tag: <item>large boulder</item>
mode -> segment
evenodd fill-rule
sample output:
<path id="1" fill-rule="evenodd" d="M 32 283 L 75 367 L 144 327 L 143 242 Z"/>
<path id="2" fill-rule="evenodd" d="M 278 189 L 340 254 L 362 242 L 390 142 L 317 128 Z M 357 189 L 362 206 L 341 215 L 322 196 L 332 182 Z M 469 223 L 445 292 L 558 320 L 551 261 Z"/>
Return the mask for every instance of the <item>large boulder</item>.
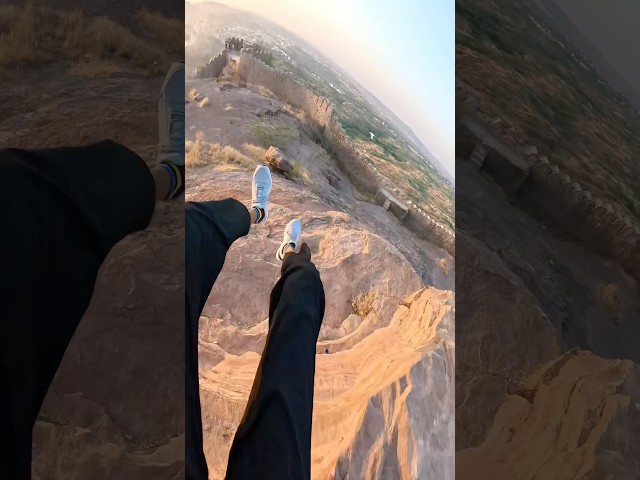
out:
<path id="1" fill-rule="evenodd" d="M 266 164 L 279 171 L 282 173 L 291 173 L 293 170 L 293 165 L 291 161 L 285 156 L 279 148 L 272 146 L 270 146 L 265 153 L 265 156 L 264 156 Z"/>

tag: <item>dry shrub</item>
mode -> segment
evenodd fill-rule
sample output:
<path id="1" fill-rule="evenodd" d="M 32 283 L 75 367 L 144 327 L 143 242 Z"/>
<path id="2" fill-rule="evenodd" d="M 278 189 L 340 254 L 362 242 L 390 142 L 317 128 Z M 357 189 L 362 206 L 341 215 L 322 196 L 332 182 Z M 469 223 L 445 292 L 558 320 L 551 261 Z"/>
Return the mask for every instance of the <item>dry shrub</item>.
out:
<path id="1" fill-rule="evenodd" d="M 303 166 L 299 160 L 295 160 L 293 163 L 293 167 L 291 172 L 288 174 L 291 178 L 299 180 L 305 185 L 309 185 L 313 184 L 311 178 L 307 169 Z"/>
<path id="2" fill-rule="evenodd" d="M 203 108 L 208 106 L 210 105 L 210 101 L 208 97 L 204 97 L 198 104 L 199 108 Z"/>
<path id="3" fill-rule="evenodd" d="M 81 11 L 75 10 L 61 14 L 61 26 L 60 24 L 61 35 L 64 39 L 64 49 L 69 52 L 81 52 L 83 48 L 83 38 L 85 34 L 85 18 Z"/>
<path id="4" fill-rule="evenodd" d="M 119 57 L 131 61 L 137 66 L 148 67 L 161 55 L 158 50 L 137 37 L 130 31 L 126 29 L 121 25 L 105 17 L 99 17 L 91 21 L 86 30 L 85 39 L 83 46 L 84 54 L 101 59 L 106 59 L 114 57 Z"/>
<path id="5" fill-rule="evenodd" d="M 41 47 L 41 43 L 47 36 L 50 27 L 41 11 L 32 3 L 28 3 L 22 10 L 15 7 L 2 7 L 2 26 L 3 32 L 0 36 L 0 65 L 7 66 L 25 66 L 45 60 L 47 57 Z"/>
<path id="6" fill-rule="evenodd" d="M 206 142 L 204 139 L 204 132 L 200 131 L 196 133 L 196 140 L 193 142 L 187 141 L 185 145 L 185 162 L 187 167 L 199 167 L 211 163 L 211 144 Z"/>
<path id="7" fill-rule="evenodd" d="M 198 92 L 196 88 L 192 88 L 188 93 L 188 95 L 187 97 L 190 102 L 193 102 L 198 96 Z"/>
<path id="8" fill-rule="evenodd" d="M 438 260 L 438 266 L 443 274 L 443 275 L 447 276 L 448 274 L 448 270 L 449 270 L 447 261 L 443 258 L 442 258 Z"/>
<path id="9" fill-rule="evenodd" d="M 263 147 L 250 143 L 242 143 L 241 149 L 245 154 L 251 158 L 256 162 L 261 164 L 264 163 L 264 159 L 267 149 Z"/>
<path id="10" fill-rule="evenodd" d="M 216 163 L 232 163 L 236 164 L 245 168 L 251 168 L 256 164 L 253 160 L 236 149 L 230 146 L 225 146 L 222 150 L 218 158 Z"/>
<path id="11" fill-rule="evenodd" d="M 200 167 L 208 165 L 235 165 L 247 169 L 251 169 L 255 167 L 256 163 L 254 160 L 233 147 L 229 146 L 222 146 L 218 143 L 209 143 L 204 140 L 204 132 L 198 132 L 196 135 L 196 140 L 192 142 L 186 142 L 185 149 L 185 158 L 187 167 Z"/>
<path id="12" fill-rule="evenodd" d="M 21 67 L 53 61 L 68 60 L 85 63 L 99 63 L 100 65 L 84 66 L 75 70 L 87 73 L 115 71 L 126 71 L 132 68 L 145 73 L 160 73 L 168 67 L 168 61 L 164 56 L 164 52 L 155 41 L 148 41 L 136 35 L 133 31 L 106 17 L 87 18 L 80 10 L 57 11 L 30 3 L 23 7 L 9 6 L 0 6 L 0 66 Z M 167 28 L 163 31 L 162 38 L 172 38 L 174 43 L 178 24 L 183 31 L 182 23 L 148 12 L 139 14 L 142 21 L 153 37 L 154 32 L 160 33 L 160 28 Z M 122 63 L 122 67 L 114 68 L 117 62 Z"/>
<path id="13" fill-rule="evenodd" d="M 171 52 L 177 52 L 184 50 L 184 23 L 178 19 L 168 18 L 157 12 L 152 12 L 145 8 L 136 14 L 136 18 L 141 27 L 155 38 L 159 40 L 163 46 Z"/>
<path id="14" fill-rule="evenodd" d="M 614 323 L 619 324 L 621 323 L 621 307 L 620 303 L 619 291 L 617 285 L 612 284 L 608 284 L 603 286 L 601 292 L 603 301 L 609 312 Z"/>
<path id="15" fill-rule="evenodd" d="M 376 292 L 373 290 L 368 290 L 370 291 L 360 293 L 352 298 L 352 308 L 354 313 L 360 317 L 364 318 L 372 311 L 373 307 L 373 303 L 376 297 Z"/>
<path id="16" fill-rule="evenodd" d="M 2 5 L 0 8 L 0 34 L 3 34 L 9 32 L 16 22 L 16 20 L 21 13 L 17 6 L 13 5 Z"/>

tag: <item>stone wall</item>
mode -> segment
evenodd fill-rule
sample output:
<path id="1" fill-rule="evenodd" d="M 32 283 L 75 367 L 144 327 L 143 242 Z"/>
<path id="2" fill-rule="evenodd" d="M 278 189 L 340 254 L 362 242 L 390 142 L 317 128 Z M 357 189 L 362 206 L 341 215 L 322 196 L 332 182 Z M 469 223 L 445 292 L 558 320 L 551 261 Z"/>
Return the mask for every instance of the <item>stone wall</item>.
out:
<path id="1" fill-rule="evenodd" d="M 456 135 L 456 153 L 458 157 L 471 161 L 473 157 L 484 152 L 485 158 L 495 148 L 491 145 L 493 136 L 501 136 L 505 146 L 509 143 L 514 152 L 524 158 L 530 167 L 527 177 L 515 193 L 515 199 L 518 204 L 561 233 L 575 237 L 590 248 L 616 260 L 636 279 L 640 282 L 640 225 L 638 221 L 627 214 L 621 206 L 612 204 L 606 201 L 596 192 L 589 191 L 573 179 L 557 165 L 550 162 L 547 156 L 539 154 L 536 147 L 518 141 L 516 130 L 501 120 L 484 120 L 487 124 L 485 136 L 472 125 L 481 120 L 481 110 L 465 90 L 458 88 L 456 102 L 467 106 L 468 110 L 467 116 L 461 115 L 457 122 Z M 474 144 L 483 148 L 470 148 Z"/>
<path id="2" fill-rule="evenodd" d="M 217 78 L 222 72 L 228 61 L 228 51 L 225 49 L 219 54 L 215 57 L 209 60 L 204 66 L 198 67 L 195 74 L 195 78 L 205 79 L 208 78 Z"/>
<path id="3" fill-rule="evenodd" d="M 358 151 L 338 120 L 334 116 L 332 106 L 326 98 L 319 96 L 294 80 L 291 74 L 270 67 L 248 53 L 243 52 L 240 56 L 239 72 L 241 81 L 247 84 L 260 85 L 269 90 L 281 100 L 303 111 L 308 121 L 307 127 L 314 136 L 321 135 L 325 143 L 340 161 L 341 167 L 353 185 L 359 190 L 373 197 L 379 189 L 386 186 L 387 179 L 373 168 L 372 162 Z M 420 237 L 433 242 L 448 251 L 451 255 L 455 255 L 455 240 L 453 232 L 446 226 L 431 217 L 403 197 L 402 193 L 395 190 L 394 193 L 400 200 L 409 205 L 409 212 L 401 221 L 406 227 Z"/>

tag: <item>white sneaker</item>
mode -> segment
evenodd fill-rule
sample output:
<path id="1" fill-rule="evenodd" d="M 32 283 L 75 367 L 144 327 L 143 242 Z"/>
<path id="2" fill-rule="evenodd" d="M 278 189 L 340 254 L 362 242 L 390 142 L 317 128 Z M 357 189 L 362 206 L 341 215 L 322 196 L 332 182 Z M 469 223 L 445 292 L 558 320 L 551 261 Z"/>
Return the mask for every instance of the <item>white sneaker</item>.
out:
<path id="1" fill-rule="evenodd" d="M 183 61 L 172 64 L 164 79 L 161 89 L 158 106 L 159 136 L 158 163 L 165 161 L 181 166 L 185 166 L 185 105 L 184 101 L 185 79 L 185 65 Z"/>
<path id="2" fill-rule="evenodd" d="M 283 261 L 284 257 L 284 251 L 287 246 L 292 246 L 294 250 L 296 250 L 301 236 L 301 223 L 298 219 L 294 219 L 287 224 L 283 237 L 283 241 L 281 245 L 277 250 L 276 257 L 279 261 Z"/>
<path id="3" fill-rule="evenodd" d="M 254 172 L 252 183 L 252 202 L 251 206 L 263 209 L 264 213 L 264 217 L 257 223 L 261 223 L 267 220 L 268 216 L 268 200 L 272 185 L 272 180 L 269 168 L 265 165 L 259 165 Z"/>

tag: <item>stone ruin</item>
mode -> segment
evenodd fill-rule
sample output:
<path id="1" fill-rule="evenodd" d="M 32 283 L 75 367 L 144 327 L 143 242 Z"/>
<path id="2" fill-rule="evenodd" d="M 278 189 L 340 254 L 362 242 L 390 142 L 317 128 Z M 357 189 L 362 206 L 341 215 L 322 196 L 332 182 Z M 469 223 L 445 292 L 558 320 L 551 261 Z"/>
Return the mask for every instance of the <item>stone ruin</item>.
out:
<path id="1" fill-rule="evenodd" d="M 389 192 L 385 189 L 380 188 L 377 192 L 375 196 L 376 201 L 388 211 L 395 215 L 398 219 L 402 220 L 406 217 L 409 212 L 409 208 Z"/>
<path id="2" fill-rule="evenodd" d="M 241 51 L 244 47 L 244 39 L 239 38 L 235 37 L 230 37 L 225 40 L 225 50 L 236 51 Z"/>
<path id="3" fill-rule="evenodd" d="M 590 248 L 618 261 L 636 280 L 640 281 L 640 224 L 620 207 L 609 203 L 574 180 L 557 165 L 550 162 L 547 156 L 539 154 L 537 148 L 519 139 L 516 130 L 501 120 L 482 118 L 484 112 L 460 83 L 456 93 L 456 105 L 461 105 L 456 117 L 456 159 L 470 162 L 477 169 L 491 176 L 510 196 L 515 202 L 562 233 L 576 238 Z"/>

